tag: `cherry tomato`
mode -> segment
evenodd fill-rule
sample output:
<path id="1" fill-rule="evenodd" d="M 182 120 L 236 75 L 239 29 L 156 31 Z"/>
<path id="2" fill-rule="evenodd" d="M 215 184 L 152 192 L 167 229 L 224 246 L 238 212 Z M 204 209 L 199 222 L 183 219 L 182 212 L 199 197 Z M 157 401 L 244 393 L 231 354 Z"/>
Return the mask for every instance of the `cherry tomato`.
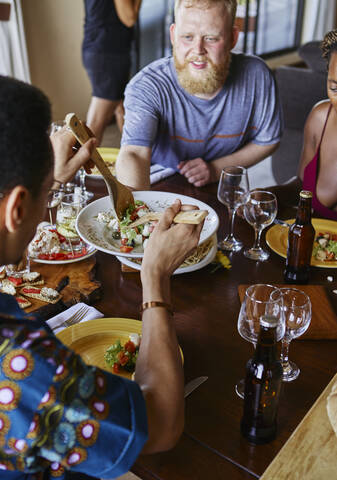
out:
<path id="1" fill-rule="evenodd" d="M 133 249 L 133 247 L 125 245 L 124 245 L 120 247 L 120 252 L 127 253 L 131 252 Z"/>
<path id="2" fill-rule="evenodd" d="M 117 374 L 120 372 L 120 368 L 118 363 L 114 363 L 113 368 L 113 372 Z"/>
<path id="3" fill-rule="evenodd" d="M 134 353 L 136 351 L 136 347 L 134 343 L 131 341 L 129 341 L 125 343 L 124 348 L 127 352 L 132 353 Z"/>
<path id="4" fill-rule="evenodd" d="M 129 357 L 127 355 L 123 355 L 120 361 L 121 366 L 125 366 L 128 362 L 129 361 Z"/>

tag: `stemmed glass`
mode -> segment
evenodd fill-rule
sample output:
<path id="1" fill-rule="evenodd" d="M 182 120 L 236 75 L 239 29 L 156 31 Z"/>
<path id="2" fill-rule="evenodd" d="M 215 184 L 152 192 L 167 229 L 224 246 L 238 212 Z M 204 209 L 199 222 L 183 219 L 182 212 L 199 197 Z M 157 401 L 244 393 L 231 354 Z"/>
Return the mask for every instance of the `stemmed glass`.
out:
<path id="1" fill-rule="evenodd" d="M 260 245 L 261 234 L 264 228 L 273 223 L 277 213 L 277 200 L 275 195 L 271 192 L 260 190 L 255 190 L 248 192 L 244 206 L 244 217 L 249 224 L 253 226 L 255 234 L 255 241 L 253 247 L 244 251 L 245 256 L 253 260 L 264 261 L 268 259 L 270 254 L 269 252 L 262 249 Z"/>
<path id="2" fill-rule="evenodd" d="M 283 299 L 283 312 L 285 320 L 285 334 L 282 340 L 281 356 L 281 360 L 283 368 L 283 381 L 290 382 L 294 380 L 299 376 L 300 370 L 298 366 L 293 362 L 289 360 L 289 346 L 292 339 L 301 336 L 309 327 L 311 320 L 312 312 L 310 298 L 302 291 L 295 288 L 280 288 Z M 272 293 L 271 297 L 273 298 L 274 294 Z"/>
<path id="3" fill-rule="evenodd" d="M 218 243 L 218 247 L 223 250 L 233 251 L 237 251 L 241 249 L 243 245 L 241 241 L 237 240 L 234 236 L 234 221 L 236 212 L 239 206 L 241 206 L 244 202 L 244 197 L 249 188 L 248 177 L 247 171 L 244 167 L 238 166 L 228 166 L 222 170 L 218 188 L 217 197 L 220 202 L 227 206 L 230 220 L 230 232 L 222 241 Z"/>
<path id="4" fill-rule="evenodd" d="M 260 317 L 263 315 L 271 315 L 279 318 L 279 324 L 277 328 L 277 341 L 284 337 L 285 329 L 285 323 L 283 313 L 283 299 L 281 290 L 273 285 L 265 284 L 255 284 L 247 288 L 244 299 L 241 306 L 237 326 L 239 334 L 246 340 L 253 343 L 255 349 L 260 328 Z M 244 399 L 244 380 L 242 379 L 237 384 L 235 388 L 237 395 Z"/>

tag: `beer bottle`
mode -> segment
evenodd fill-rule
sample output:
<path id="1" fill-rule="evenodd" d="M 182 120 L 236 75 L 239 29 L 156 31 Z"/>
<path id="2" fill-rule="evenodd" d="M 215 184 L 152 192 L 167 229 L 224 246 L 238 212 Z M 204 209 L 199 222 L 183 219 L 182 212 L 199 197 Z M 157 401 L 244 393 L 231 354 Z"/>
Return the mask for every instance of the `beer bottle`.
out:
<path id="1" fill-rule="evenodd" d="M 257 345 L 253 358 L 248 361 L 246 367 L 245 389 L 244 396 L 244 411 L 241 423 L 241 433 L 250 442 L 254 444 L 261 444 L 269 442 L 275 438 L 277 425 L 277 413 L 283 373 L 282 365 L 277 355 L 276 340 L 276 331 L 279 320 L 275 316 L 265 315 L 260 318 L 260 330 Z"/>
<path id="2" fill-rule="evenodd" d="M 312 250 L 315 235 L 315 231 L 311 221 L 311 208 L 312 192 L 303 190 L 300 193 L 300 199 L 296 219 L 294 224 L 290 226 L 288 236 L 288 243 L 286 265 L 284 273 L 284 279 L 286 283 L 296 283 L 300 284 L 307 283 L 309 279 Z"/>

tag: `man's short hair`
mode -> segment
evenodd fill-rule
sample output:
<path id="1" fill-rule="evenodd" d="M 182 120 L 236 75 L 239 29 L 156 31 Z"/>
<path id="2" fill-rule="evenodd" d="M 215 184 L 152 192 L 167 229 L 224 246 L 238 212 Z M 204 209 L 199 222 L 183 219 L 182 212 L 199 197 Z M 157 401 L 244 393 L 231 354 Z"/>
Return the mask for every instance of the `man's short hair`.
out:
<path id="1" fill-rule="evenodd" d="M 204 9 L 210 8 L 216 5 L 220 5 L 226 8 L 231 18 L 232 24 L 233 26 L 236 16 L 237 4 L 237 0 L 175 0 L 175 5 L 174 9 L 175 17 L 177 17 L 177 13 L 179 8 L 183 3 L 186 8 L 194 7 L 198 7 Z"/>
<path id="2" fill-rule="evenodd" d="M 48 133 L 48 129 L 51 119 L 51 112 L 49 100 L 39 89 L 23 82 L 9 77 L 0 76 L 0 181 L 0 193 L 5 194 L 18 185 L 24 185 L 34 197 L 38 196 L 43 182 L 53 167 L 53 155 Z"/>

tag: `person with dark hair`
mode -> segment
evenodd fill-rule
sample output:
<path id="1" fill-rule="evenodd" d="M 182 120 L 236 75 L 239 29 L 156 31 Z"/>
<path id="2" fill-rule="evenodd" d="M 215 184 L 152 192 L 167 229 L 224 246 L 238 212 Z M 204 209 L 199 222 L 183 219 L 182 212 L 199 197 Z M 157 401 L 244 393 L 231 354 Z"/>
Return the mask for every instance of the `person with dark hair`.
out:
<path id="1" fill-rule="evenodd" d="M 13 296 L 0 293 L 0 460 L 1 480 L 33 480 L 52 477 L 65 478 L 69 472 L 80 472 L 102 478 L 112 478 L 120 475 L 130 468 L 140 452 L 147 453 L 169 449 L 177 442 L 184 425 L 183 371 L 174 324 L 170 315 L 170 275 L 196 247 L 202 226 L 176 225 L 170 229 L 174 217 L 182 207 L 178 200 L 165 212 L 153 233 L 143 259 L 141 273 L 143 292 L 143 313 L 142 340 L 137 361 L 134 382 L 86 365 L 81 358 L 57 339 L 46 323 L 22 312 Z M 83 163 L 87 165 L 96 139 L 91 139 L 74 155 L 72 148 L 76 139 L 65 129 L 58 132 L 49 140 L 50 107 L 47 99 L 37 88 L 7 77 L 0 77 L 0 264 L 16 263 L 34 234 L 37 224 L 43 219 L 48 192 L 53 184 L 65 183 Z M 161 358 L 160 362 L 149 361 L 154 357 Z"/>
<path id="2" fill-rule="evenodd" d="M 185 176 L 189 182 L 198 187 L 218 181 L 223 167 L 231 165 L 251 166 L 266 158 L 277 148 L 282 132 L 282 114 L 275 81 L 270 71 L 263 61 L 255 56 L 231 53 L 238 39 L 238 29 L 234 24 L 237 4 L 236 0 L 175 0 L 175 23 L 171 25 L 170 36 L 174 55 L 153 62 L 135 75 L 126 88 L 124 106 L 126 112 L 121 147 L 116 166 L 118 180 L 134 189 L 148 189 L 150 184 L 150 163 L 157 163 L 169 167 Z"/>
<path id="3" fill-rule="evenodd" d="M 304 130 L 304 140 L 299 169 L 299 178 L 293 183 L 300 189 L 310 190 L 313 194 L 312 203 L 313 209 L 322 216 L 329 219 L 337 220 L 337 139 L 336 133 L 337 129 L 337 29 L 326 33 L 321 45 L 323 56 L 327 61 L 328 72 L 327 83 L 327 89 L 328 99 L 320 102 L 314 106 L 307 119 Z"/>
<path id="4" fill-rule="evenodd" d="M 84 36 L 82 47 L 82 60 L 89 77 L 92 88 L 92 96 L 87 115 L 87 124 L 94 133 L 100 144 L 106 126 L 111 123 L 115 114 L 118 127 L 122 131 L 124 120 L 123 98 L 125 87 L 129 79 L 131 64 L 131 46 L 133 38 L 133 27 L 137 20 L 142 0 L 85 0 L 85 13 Z"/>

